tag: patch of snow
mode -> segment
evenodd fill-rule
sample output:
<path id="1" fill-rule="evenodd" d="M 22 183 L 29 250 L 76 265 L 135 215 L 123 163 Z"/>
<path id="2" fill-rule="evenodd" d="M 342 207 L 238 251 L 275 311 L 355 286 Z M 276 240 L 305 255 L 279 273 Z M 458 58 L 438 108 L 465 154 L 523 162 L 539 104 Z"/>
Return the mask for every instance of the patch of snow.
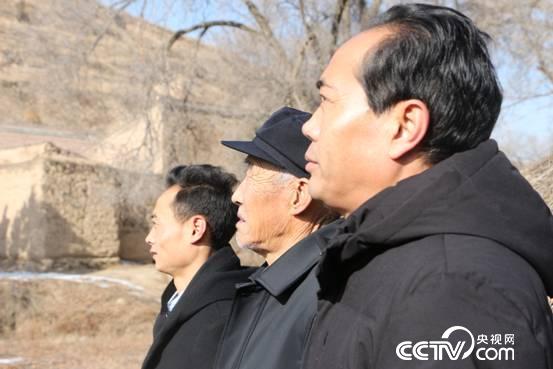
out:
<path id="1" fill-rule="evenodd" d="M 125 280 L 110 277 L 100 276 L 94 276 L 79 274 L 69 274 L 48 272 L 44 273 L 36 272 L 0 272 L 0 279 L 17 280 L 27 281 L 30 280 L 60 280 L 81 283 L 87 283 L 94 284 L 102 288 L 109 288 L 111 285 L 116 284 L 121 285 L 133 290 L 140 291 L 144 291 L 143 287 Z"/>
<path id="2" fill-rule="evenodd" d="M 0 356 L 0 365 L 8 365 L 20 363 L 24 361 L 24 359 L 20 357 L 6 358 L 1 358 Z"/>

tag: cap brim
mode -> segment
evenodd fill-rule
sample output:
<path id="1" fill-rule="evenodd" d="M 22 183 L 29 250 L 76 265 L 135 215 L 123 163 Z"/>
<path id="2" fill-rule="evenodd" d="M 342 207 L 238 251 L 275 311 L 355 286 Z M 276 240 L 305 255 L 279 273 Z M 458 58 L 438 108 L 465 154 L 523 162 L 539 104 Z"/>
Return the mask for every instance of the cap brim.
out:
<path id="1" fill-rule="evenodd" d="M 277 160 L 266 152 L 261 149 L 251 141 L 221 141 L 221 144 L 225 146 L 248 155 L 261 159 L 270 163 L 280 168 L 283 168 L 282 164 Z"/>

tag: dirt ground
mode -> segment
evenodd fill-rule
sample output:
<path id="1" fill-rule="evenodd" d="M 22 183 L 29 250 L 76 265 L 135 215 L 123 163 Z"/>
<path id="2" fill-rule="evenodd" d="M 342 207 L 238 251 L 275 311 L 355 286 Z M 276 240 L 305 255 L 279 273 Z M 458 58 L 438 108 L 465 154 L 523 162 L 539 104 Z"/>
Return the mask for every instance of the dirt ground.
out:
<path id="1" fill-rule="evenodd" d="M 45 338 L 0 340 L 0 353 L 2 358 L 21 358 L 21 361 L 10 364 L 0 364 L 0 368 L 5 369 L 89 369 L 110 368 L 114 369 L 125 368 L 140 368 L 143 358 L 151 340 L 150 335 L 145 332 L 141 334 L 131 336 L 127 335 L 117 336 L 111 335 L 99 337 L 75 336 L 70 335 Z"/>
<path id="2" fill-rule="evenodd" d="M 66 275 L 56 274 L 44 274 L 40 275 L 0 273 L 0 369 L 25 369 L 29 368 L 52 369 L 118 369 L 139 368 L 152 339 L 152 326 L 159 307 L 159 296 L 169 279 L 149 265 L 124 264 L 105 270 L 91 273 Z"/>
<path id="3" fill-rule="evenodd" d="M 0 369 L 124 369 L 139 368 L 152 339 L 152 326 L 159 307 L 159 297 L 169 278 L 159 273 L 150 265 L 123 264 L 101 271 L 77 274 L 28 274 L 0 273 Z"/>

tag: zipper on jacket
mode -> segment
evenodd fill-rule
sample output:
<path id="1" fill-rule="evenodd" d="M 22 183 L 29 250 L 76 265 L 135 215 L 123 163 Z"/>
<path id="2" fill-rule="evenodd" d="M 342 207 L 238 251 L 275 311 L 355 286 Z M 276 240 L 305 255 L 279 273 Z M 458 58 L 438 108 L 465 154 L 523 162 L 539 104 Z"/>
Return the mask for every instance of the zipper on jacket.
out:
<path id="1" fill-rule="evenodd" d="M 227 335 L 227 331 L 229 328 L 229 324 L 234 314 L 238 300 L 239 293 L 240 292 L 236 291 L 233 300 L 229 314 L 226 322 L 220 339 L 217 346 L 216 355 L 213 368 L 220 368 L 219 364 L 222 354 L 222 349 L 226 340 Z M 238 288 L 238 283 L 235 287 Z"/>

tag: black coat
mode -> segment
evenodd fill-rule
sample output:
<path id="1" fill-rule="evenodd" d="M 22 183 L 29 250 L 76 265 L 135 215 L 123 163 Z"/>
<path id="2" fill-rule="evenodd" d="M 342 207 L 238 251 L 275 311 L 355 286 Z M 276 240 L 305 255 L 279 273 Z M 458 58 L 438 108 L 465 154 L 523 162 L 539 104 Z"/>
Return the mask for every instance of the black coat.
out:
<path id="1" fill-rule="evenodd" d="M 230 247 L 224 247 L 212 255 L 196 274 L 171 312 L 167 312 L 167 303 L 175 291 L 175 286 L 173 282 L 169 283 L 162 296 L 161 309 L 154 326 L 154 339 L 141 369 L 173 369 L 177 368 L 204 369 L 211 369 L 222 332 L 230 311 L 235 289 L 235 285 L 246 281 L 252 270 L 241 268 L 239 260 Z"/>
<path id="2" fill-rule="evenodd" d="M 318 313 L 310 339 L 305 368 L 313 369 L 488 368 L 552 369 L 553 365 L 553 316 L 546 299 L 547 293 L 553 296 L 553 216 L 539 196 L 490 140 L 471 150 L 457 154 L 420 174 L 405 180 L 373 197 L 342 222 L 336 234 L 319 240 L 329 247 L 323 256 L 318 273 L 320 286 Z"/>
<path id="3" fill-rule="evenodd" d="M 217 369 L 300 369 L 308 335 L 317 307 L 317 295 L 318 285 L 313 268 L 320 259 L 321 251 L 311 235 L 301 241 L 286 252 L 270 266 L 261 268 L 250 277 L 250 281 L 239 286 L 233 306 L 231 315 L 227 324 L 215 367 Z M 326 232 L 331 228 L 327 226 L 320 231 Z"/>

